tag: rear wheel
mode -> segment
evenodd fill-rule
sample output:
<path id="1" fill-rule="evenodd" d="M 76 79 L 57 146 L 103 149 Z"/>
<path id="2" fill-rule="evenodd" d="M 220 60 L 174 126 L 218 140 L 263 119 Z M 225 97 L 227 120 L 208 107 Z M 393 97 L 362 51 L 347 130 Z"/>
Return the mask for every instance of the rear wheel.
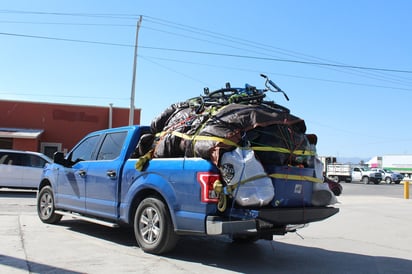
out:
<path id="1" fill-rule="evenodd" d="M 164 202 L 154 197 L 150 197 L 143 200 L 139 205 L 136 211 L 134 219 L 134 231 L 137 242 L 142 250 L 148 253 L 157 254 L 165 253 L 173 249 L 177 242 L 177 236 L 174 231 L 174 229 L 169 212 Z"/>
<path id="2" fill-rule="evenodd" d="M 62 217 L 63 216 L 55 213 L 54 197 L 52 189 L 50 186 L 46 186 L 40 189 L 37 199 L 37 211 L 38 215 L 42 222 L 52 224 L 58 223 L 61 219 Z"/>

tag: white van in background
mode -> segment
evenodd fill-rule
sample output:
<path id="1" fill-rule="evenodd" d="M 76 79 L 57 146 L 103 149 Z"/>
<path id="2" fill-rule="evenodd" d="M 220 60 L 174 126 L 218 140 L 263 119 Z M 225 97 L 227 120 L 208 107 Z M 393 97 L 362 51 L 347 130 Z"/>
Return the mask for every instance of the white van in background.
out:
<path id="1" fill-rule="evenodd" d="M 45 164 L 53 162 L 50 158 L 43 154 L 37 152 L 0 149 L 0 188 L 4 187 L 11 188 L 16 188 L 37 189 L 40 182 L 40 178 Z"/>

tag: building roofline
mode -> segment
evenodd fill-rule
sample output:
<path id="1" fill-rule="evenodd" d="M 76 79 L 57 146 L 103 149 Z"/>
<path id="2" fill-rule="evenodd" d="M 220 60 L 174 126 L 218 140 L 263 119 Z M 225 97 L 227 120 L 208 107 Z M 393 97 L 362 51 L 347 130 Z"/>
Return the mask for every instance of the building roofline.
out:
<path id="1" fill-rule="evenodd" d="M 112 107 L 114 109 L 129 109 L 129 107 L 116 107 L 113 103 L 113 105 L 108 104 L 106 105 L 96 105 L 76 104 L 59 103 L 51 102 L 32 101 L 24 100 L 15 100 L 5 99 L 1 99 L 0 102 L 5 101 L 5 102 L 18 103 L 24 103 L 40 105 L 42 104 L 45 105 L 51 105 L 70 106 L 86 107 L 101 108 L 108 108 Z M 141 111 L 141 108 L 135 108 L 135 110 L 137 110 Z"/>

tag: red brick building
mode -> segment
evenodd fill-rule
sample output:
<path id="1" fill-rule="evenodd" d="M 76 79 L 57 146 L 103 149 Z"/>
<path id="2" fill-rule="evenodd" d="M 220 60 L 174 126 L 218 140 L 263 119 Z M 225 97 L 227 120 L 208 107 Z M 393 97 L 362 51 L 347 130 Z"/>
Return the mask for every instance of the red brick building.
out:
<path id="1" fill-rule="evenodd" d="M 111 127 L 125 126 L 129 124 L 129 109 L 109 106 L 105 107 L 99 106 L 86 106 L 17 101 L 0 100 L 0 148 L 36 151 L 52 156 L 55 151 L 68 151 L 82 138 L 88 133 L 96 130 L 105 129 Z M 140 124 L 140 109 L 135 109 L 134 114 L 134 124 Z"/>

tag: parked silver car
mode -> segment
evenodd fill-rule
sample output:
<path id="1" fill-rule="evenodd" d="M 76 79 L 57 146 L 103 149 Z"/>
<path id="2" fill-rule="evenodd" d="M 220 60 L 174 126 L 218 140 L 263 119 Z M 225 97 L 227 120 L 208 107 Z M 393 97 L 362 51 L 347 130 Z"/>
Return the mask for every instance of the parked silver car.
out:
<path id="1" fill-rule="evenodd" d="M 374 170 L 377 172 L 383 173 L 382 174 L 382 180 L 384 180 L 387 184 L 391 184 L 392 182 L 396 184 L 398 184 L 403 180 L 404 176 L 401 174 L 388 169 L 375 168 L 371 169 Z"/>
<path id="2" fill-rule="evenodd" d="M 53 162 L 50 158 L 43 154 L 37 152 L 0 149 L 0 187 L 15 188 L 37 189 L 44 166 L 48 163 Z"/>

